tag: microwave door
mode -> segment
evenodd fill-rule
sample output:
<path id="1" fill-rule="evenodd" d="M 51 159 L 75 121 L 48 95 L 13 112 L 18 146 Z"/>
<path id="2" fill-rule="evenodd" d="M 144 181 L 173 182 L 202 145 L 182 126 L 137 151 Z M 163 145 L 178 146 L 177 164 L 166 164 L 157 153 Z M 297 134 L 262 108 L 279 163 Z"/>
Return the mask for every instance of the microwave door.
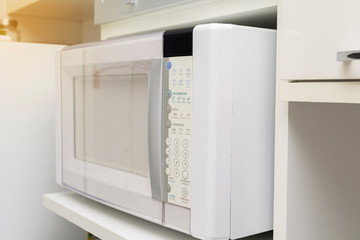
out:
<path id="1" fill-rule="evenodd" d="M 161 223 L 162 215 L 162 205 L 161 201 L 152 197 L 151 179 L 149 165 L 148 115 L 149 99 L 149 89 L 151 70 L 151 60 L 136 61 L 93 64 L 82 64 L 81 74 L 75 74 L 63 80 L 66 86 L 62 90 L 67 89 L 66 95 L 72 94 L 71 101 L 67 100 L 67 105 L 63 103 L 63 108 L 67 108 L 68 115 L 66 117 L 69 129 L 73 129 L 73 135 L 68 134 L 68 139 L 72 139 L 68 152 L 74 155 L 64 160 L 64 165 L 70 164 L 69 168 L 78 167 L 77 180 L 67 178 L 66 169 L 63 178 L 64 183 L 72 188 L 78 187 L 77 191 L 106 203 L 127 212 L 143 217 L 147 216 Z"/>
<path id="2" fill-rule="evenodd" d="M 149 170 L 148 125 L 149 87 L 151 67 L 151 60 L 144 60 L 125 63 L 119 63 L 112 66 L 98 66 L 96 74 L 88 79 L 81 79 L 84 85 L 80 86 L 86 96 L 80 95 L 81 109 L 79 113 L 85 115 L 85 121 L 79 123 L 79 128 L 85 129 L 85 134 L 79 137 L 85 139 L 85 145 L 86 167 L 85 171 L 86 185 L 86 192 L 90 195 L 102 198 L 103 200 L 148 216 L 154 216 L 161 219 L 161 205 L 152 198 L 151 183 L 151 178 Z"/>

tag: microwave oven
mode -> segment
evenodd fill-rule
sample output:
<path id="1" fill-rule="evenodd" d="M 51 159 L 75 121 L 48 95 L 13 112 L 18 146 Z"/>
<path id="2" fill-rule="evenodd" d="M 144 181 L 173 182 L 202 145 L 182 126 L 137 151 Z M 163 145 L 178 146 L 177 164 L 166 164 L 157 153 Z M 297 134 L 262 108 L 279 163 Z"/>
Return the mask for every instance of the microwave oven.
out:
<path id="1" fill-rule="evenodd" d="M 173 30 L 122 37 L 93 43 L 66 47 L 61 50 L 60 70 L 57 86 L 58 91 L 57 138 L 57 182 L 73 191 L 117 209 L 202 239 L 234 239 L 272 230 L 273 200 L 274 119 L 275 87 L 275 63 L 276 31 L 272 30 L 226 24 L 202 24 L 193 28 Z"/>

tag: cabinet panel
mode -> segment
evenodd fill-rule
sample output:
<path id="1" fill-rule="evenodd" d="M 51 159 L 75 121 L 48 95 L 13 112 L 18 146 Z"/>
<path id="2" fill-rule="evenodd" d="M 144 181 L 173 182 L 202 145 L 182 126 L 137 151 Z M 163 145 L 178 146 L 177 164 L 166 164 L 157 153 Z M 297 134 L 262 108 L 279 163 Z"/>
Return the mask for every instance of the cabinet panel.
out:
<path id="1" fill-rule="evenodd" d="M 54 19 L 68 21 L 83 21 L 88 20 L 93 18 L 94 6 L 93 2 L 90 0 L 31 0 L 6 0 L 7 12 L 10 16 L 14 18 L 23 17 L 28 17 L 41 18 L 42 20 L 49 19 Z"/>
<path id="2" fill-rule="evenodd" d="M 360 118 L 360 104 L 302 103 L 289 103 L 289 156 L 288 160 L 287 231 L 286 240 L 337 240 L 341 239 L 352 240 L 358 240 L 360 233 L 359 223 L 360 215 L 360 210 L 359 206 L 360 198 L 359 184 L 360 180 L 360 163 L 359 159 L 360 151 L 359 145 L 360 137 L 360 129 L 358 125 Z"/>
<path id="3" fill-rule="evenodd" d="M 152 10 L 154 9 L 166 7 L 166 6 L 178 3 L 191 1 L 189 0 L 151 0 L 153 1 L 143 0 L 95 0 L 95 23 L 98 24 L 114 21 L 122 18 Z"/>
<path id="4" fill-rule="evenodd" d="M 360 1 L 354 0 L 318 0 L 314 1 L 310 0 L 279 0 L 280 12 L 278 25 L 280 41 L 279 57 L 280 63 L 280 78 L 289 80 L 332 79 L 356 79 L 360 78 L 360 61 L 340 62 L 336 60 L 337 51 L 345 51 L 360 50 L 360 31 L 358 26 L 360 19 L 358 12 L 360 8 Z"/>

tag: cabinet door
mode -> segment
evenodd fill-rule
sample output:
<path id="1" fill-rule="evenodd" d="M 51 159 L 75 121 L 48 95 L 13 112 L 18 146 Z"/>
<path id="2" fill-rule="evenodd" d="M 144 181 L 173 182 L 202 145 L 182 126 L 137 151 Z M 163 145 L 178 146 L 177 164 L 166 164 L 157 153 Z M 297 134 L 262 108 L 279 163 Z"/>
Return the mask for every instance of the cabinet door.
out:
<path id="1" fill-rule="evenodd" d="M 95 23 L 100 24 L 109 22 L 117 20 L 137 14 L 152 10 L 166 7 L 170 5 L 177 4 L 183 2 L 188 2 L 189 0 L 139 0 L 95 0 Z"/>
<path id="2" fill-rule="evenodd" d="M 336 60 L 337 52 L 344 51 L 360 50 L 360 30 L 359 28 L 360 16 L 357 11 L 360 9 L 360 1 L 355 0 L 279 0 L 279 38 L 280 42 L 279 47 L 280 78 L 288 80 L 318 80 L 341 79 L 360 79 L 360 60 L 343 62 Z"/>

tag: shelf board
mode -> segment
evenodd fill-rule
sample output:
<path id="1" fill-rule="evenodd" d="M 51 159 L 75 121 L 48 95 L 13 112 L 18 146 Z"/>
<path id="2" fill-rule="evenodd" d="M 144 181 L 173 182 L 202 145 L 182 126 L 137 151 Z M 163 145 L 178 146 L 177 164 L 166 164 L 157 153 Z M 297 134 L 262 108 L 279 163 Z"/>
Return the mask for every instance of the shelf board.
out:
<path id="1" fill-rule="evenodd" d="M 277 10 L 277 0 L 220 0 L 200 0 L 198 1 L 191 1 L 171 7 L 156 10 L 124 18 L 114 22 L 106 23 L 101 25 L 101 38 L 104 39 L 120 36 L 152 31 L 194 26 L 196 24 L 216 22 L 219 23 L 231 23 L 250 26 L 270 28 L 276 28 Z"/>
<path id="2" fill-rule="evenodd" d="M 167 240 L 171 239 L 176 240 L 185 240 L 196 239 L 188 235 L 172 230 L 151 222 L 138 218 L 89 199 L 73 192 L 62 192 L 60 193 L 51 193 L 43 195 L 43 205 L 50 210 L 78 226 L 104 240 L 133 240 L 137 239 L 158 240 Z"/>
<path id="3" fill-rule="evenodd" d="M 94 5 L 93 1 L 87 0 L 13 0 L 11 1 L 7 0 L 7 11 L 10 16 L 16 16 L 31 17 L 53 19 L 75 21 L 84 21 L 93 18 L 94 12 Z"/>
<path id="4" fill-rule="evenodd" d="M 308 81 L 296 82 L 292 82 L 281 80 L 279 89 L 280 93 L 280 100 L 284 101 L 295 102 L 312 102 L 345 103 L 360 103 L 360 81 L 318 81 L 314 82 Z"/>

